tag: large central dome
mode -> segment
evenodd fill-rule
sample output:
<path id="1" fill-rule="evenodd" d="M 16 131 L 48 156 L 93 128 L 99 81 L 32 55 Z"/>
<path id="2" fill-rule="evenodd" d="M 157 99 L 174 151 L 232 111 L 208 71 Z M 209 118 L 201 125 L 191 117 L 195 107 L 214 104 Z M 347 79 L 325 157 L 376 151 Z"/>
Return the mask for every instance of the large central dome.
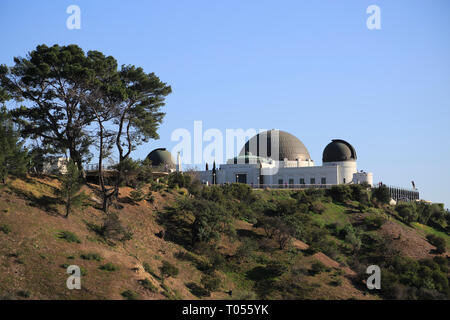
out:
<path id="1" fill-rule="evenodd" d="M 239 156 L 250 154 L 262 157 L 270 157 L 274 158 L 278 149 L 278 160 L 282 161 L 286 158 L 291 161 L 301 160 L 302 161 L 306 161 L 311 158 L 309 153 L 304 144 L 292 134 L 279 130 L 272 130 L 268 131 L 262 132 L 249 139 L 240 152 Z"/>

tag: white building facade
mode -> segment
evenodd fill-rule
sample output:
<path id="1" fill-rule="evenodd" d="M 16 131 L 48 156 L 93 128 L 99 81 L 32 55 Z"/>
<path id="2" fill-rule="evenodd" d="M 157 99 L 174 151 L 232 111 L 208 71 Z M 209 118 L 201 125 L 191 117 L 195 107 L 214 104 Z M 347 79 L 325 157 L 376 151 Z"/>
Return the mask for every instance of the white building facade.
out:
<path id="1" fill-rule="evenodd" d="M 248 184 L 256 188 L 268 187 L 279 188 L 326 187 L 339 184 L 358 184 L 367 183 L 373 186 L 373 176 L 371 172 L 357 171 L 356 151 L 349 143 L 343 140 L 334 140 L 325 147 L 322 159 L 322 166 L 316 166 L 311 158 L 307 149 L 299 139 L 287 132 L 276 130 L 272 130 L 259 134 L 250 139 L 245 145 L 238 156 L 229 160 L 216 169 L 214 165 L 213 170 L 198 171 L 197 175 L 204 184 L 219 184 L 239 182 Z"/>

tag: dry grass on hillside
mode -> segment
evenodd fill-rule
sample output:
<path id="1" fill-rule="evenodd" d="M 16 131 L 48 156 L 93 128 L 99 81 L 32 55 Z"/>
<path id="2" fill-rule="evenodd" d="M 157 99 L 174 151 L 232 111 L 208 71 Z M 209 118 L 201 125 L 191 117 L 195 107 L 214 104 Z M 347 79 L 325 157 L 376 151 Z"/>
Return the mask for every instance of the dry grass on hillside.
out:
<path id="1" fill-rule="evenodd" d="M 207 258 L 188 252 L 189 247 L 182 243 L 183 225 L 171 223 L 171 210 L 177 198 L 185 196 L 186 190 L 166 189 L 153 193 L 154 202 L 142 201 L 135 205 L 130 198 L 131 188 L 122 187 L 116 208 L 123 225 L 130 227 L 134 237 L 126 242 L 112 245 L 94 231 L 92 226 L 101 226 L 105 214 L 98 208 L 99 199 L 94 195 L 93 186 L 84 186 L 83 190 L 89 195 L 90 205 L 82 210 L 77 210 L 65 219 L 63 215 L 63 206 L 54 195 L 59 186 L 57 179 L 50 177 L 33 178 L 26 179 L 10 179 L 6 186 L 0 186 L 0 226 L 8 226 L 9 232 L 0 232 L 0 299 L 124 299 L 122 293 L 128 289 L 141 299 L 197 299 L 186 285 L 193 282 L 198 284 L 203 274 L 194 261 L 180 258 L 180 252 L 195 256 L 200 260 Z M 309 246 L 303 242 L 294 238 L 292 248 L 298 252 L 292 268 L 300 271 L 296 282 L 312 290 L 306 299 L 377 299 L 354 285 L 355 272 L 320 252 L 310 255 L 303 253 Z M 389 220 L 381 229 L 381 234 L 392 238 L 392 244 L 408 256 L 415 258 L 430 257 L 431 246 L 419 232 Z M 233 290 L 233 298 L 245 296 L 250 283 L 244 274 L 259 266 L 253 262 L 244 266 L 242 273 L 218 271 L 223 284 L 220 290 L 212 294 L 208 299 L 229 299 L 228 291 Z M 233 225 L 239 236 L 235 240 L 224 236 L 218 245 L 219 251 L 224 257 L 232 257 L 244 238 L 262 239 L 265 232 L 244 221 L 236 220 Z M 78 265 L 83 269 L 82 290 L 68 290 L 66 286 L 66 269 L 68 265 Z M 179 269 L 178 276 L 165 280 L 165 286 L 161 285 L 159 269 L 163 261 L 168 261 Z M 285 259 L 289 253 L 278 250 L 275 243 L 272 253 L 257 252 L 271 260 Z M 314 275 L 308 273 L 314 263 L 321 262 L 328 270 Z M 79 239 L 79 243 L 60 239 L 61 232 L 69 232 Z M 166 228 L 173 228 L 170 233 L 174 237 L 162 239 L 155 234 Z M 139 281 L 147 278 L 156 290 L 146 289 Z M 102 261 L 82 259 L 83 254 L 100 257 Z M 102 270 L 101 266 L 109 263 L 117 268 L 112 271 Z M 364 215 L 354 216 L 362 219 Z"/>

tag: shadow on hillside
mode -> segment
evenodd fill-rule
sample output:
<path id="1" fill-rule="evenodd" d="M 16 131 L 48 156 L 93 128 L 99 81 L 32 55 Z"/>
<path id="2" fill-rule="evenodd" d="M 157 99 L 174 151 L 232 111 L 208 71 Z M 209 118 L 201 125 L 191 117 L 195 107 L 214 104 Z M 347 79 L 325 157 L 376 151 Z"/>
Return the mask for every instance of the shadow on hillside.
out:
<path id="1" fill-rule="evenodd" d="M 135 206 L 139 206 L 139 204 L 137 202 L 133 201 L 134 200 L 130 197 L 127 196 L 123 197 L 118 197 L 117 201 L 118 203 L 127 204 Z M 123 206 L 122 207 L 123 209 Z"/>
<path id="2" fill-rule="evenodd" d="M 33 179 L 28 179 L 27 182 L 31 184 L 37 185 L 41 185 L 47 188 L 51 189 L 52 194 L 53 193 L 56 193 L 59 189 L 55 186 L 50 184 L 50 183 L 45 182 Z"/>
<path id="3" fill-rule="evenodd" d="M 84 184 L 90 189 L 92 193 L 89 197 L 89 202 L 90 206 L 97 210 L 102 211 L 103 209 L 102 199 L 103 199 L 102 193 L 98 186 L 94 184 L 88 183 Z M 118 198 L 116 202 L 112 197 L 110 204 L 111 208 L 115 209 L 120 210 L 124 208 L 125 207 L 119 203 L 127 203 L 124 201 L 122 201 L 122 198 Z"/>
<path id="4" fill-rule="evenodd" d="M 163 226 L 165 229 L 164 239 L 175 243 L 189 249 L 191 246 L 191 234 L 190 229 L 191 225 L 181 217 L 176 212 L 175 208 L 169 207 L 164 207 L 164 211 L 157 211 L 157 223 Z"/>
<path id="5" fill-rule="evenodd" d="M 236 232 L 239 237 L 242 238 L 244 237 L 249 238 L 256 240 L 258 240 L 263 238 L 265 237 L 251 230 L 243 229 L 237 229 Z"/>
<path id="6" fill-rule="evenodd" d="M 429 252 L 429 254 L 435 255 L 439 255 L 438 256 L 442 254 L 436 249 L 431 249 Z"/>
<path id="7" fill-rule="evenodd" d="M 33 206 L 31 207 L 36 207 L 44 211 L 48 214 L 54 216 L 62 216 L 58 211 L 56 206 L 62 203 L 58 198 L 49 196 L 43 195 L 39 197 L 34 196 L 31 192 L 27 192 L 14 187 L 10 186 L 11 191 L 13 191 L 16 195 L 25 200 L 29 201 L 28 205 Z"/>

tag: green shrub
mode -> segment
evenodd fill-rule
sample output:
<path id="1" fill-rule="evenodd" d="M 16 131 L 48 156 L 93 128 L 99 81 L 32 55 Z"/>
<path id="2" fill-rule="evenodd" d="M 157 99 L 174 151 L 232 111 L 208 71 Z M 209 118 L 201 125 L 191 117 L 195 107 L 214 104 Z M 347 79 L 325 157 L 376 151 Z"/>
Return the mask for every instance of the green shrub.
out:
<path id="1" fill-rule="evenodd" d="M 351 186 L 350 184 L 351 194 L 351 198 L 354 200 L 359 202 L 360 204 L 367 205 L 369 204 L 369 195 L 368 188 L 371 186 L 367 184 L 352 184 Z"/>
<path id="2" fill-rule="evenodd" d="M 391 199 L 390 193 L 388 187 L 384 185 L 382 185 L 378 187 L 372 189 L 372 196 L 379 202 L 383 204 L 389 204 L 389 203 Z"/>
<path id="3" fill-rule="evenodd" d="M 149 191 L 146 196 L 146 201 L 148 201 L 150 203 L 154 203 L 155 199 L 154 194 L 153 196 L 152 191 Z"/>
<path id="4" fill-rule="evenodd" d="M 102 259 L 102 257 L 97 253 L 84 253 L 80 255 L 81 258 L 85 260 L 90 260 L 101 261 Z"/>
<path id="5" fill-rule="evenodd" d="M 280 216 L 285 216 L 294 214 L 298 211 L 297 202 L 293 199 L 279 199 L 281 200 L 276 200 L 275 203 L 276 207 L 274 213 L 273 211 L 273 215 Z"/>
<path id="6" fill-rule="evenodd" d="M 322 189 L 310 188 L 305 190 L 305 195 L 309 198 L 309 202 L 317 201 L 323 199 L 323 198 L 326 194 L 326 193 L 325 189 Z"/>
<path id="7" fill-rule="evenodd" d="M 273 279 L 279 277 L 285 273 L 288 269 L 288 267 L 283 263 L 274 261 L 270 261 L 266 266 L 257 266 L 247 272 L 246 275 L 249 279 L 256 281 L 262 281 L 266 279 Z"/>
<path id="8" fill-rule="evenodd" d="M 233 198 L 247 203 L 252 203 L 255 199 L 255 194 L 253 190 L 249 185 L 241 183 L 233 183 L 231 184 L 227 184 L 220 187 L 222 189 L 223 193 L 223 194 L 229 198 Z"/>
<path id="9" fill-rule="evenodd" d="M 158 292 L 158 289 L 150 280 L 146 279 L 142 279 L 144 280 L 139 280 L 139 283 L 146 289 L 154 293 Z"/>
<path id="10" fill-rule="evenodd" d="M 181 212 L 190 212 L 195 216 L 194 221 L 191 225 L 191 243 L 194 245 L 199 242 L 210 243 L 219 240 L 224 233 L 231 234 L 233 230 L 231 223 L 232 222 L 229 210 L 225 206 L 220 203 L 205 200 L 193 199 L 187 199 L 183 201 L 180 201 L 178 209 Z M 216 189 L 216 187 L 212 187 L 211 189 Z"/>
<path id="11" fill-rule="evenodd" d="M 311 266 L 311 274 L 314 275 L 327 271 L 327 267 L 321 262 L 319 261 L 315 261 Z"/>
<path id="12" fill-rule="evenodd" d="M 160 278 L 153 270 L 150 265 L 146 262 L 144 262 L 143 265 L 144 270 L 155 278 L 157 279 L 161 279 Z"/>
<path id="13" fill-rule="evenodd" d="M 178 268 L 173 265 L 167 261 L 163 261 L 161 268 L 160 266 L 161 277 L 162 281 L 170 277 L 175 277 L 177 276 L 179 272 Z"/>
<path id="14" fill-rule="evenodd" d="M 221 280 L 218 276 L 214 275 L 203 275 L 201 279 L 201 283 L 205 289 L 211 292 L 213 292 L 218 291 L 221 285 Z"/>
<path id="15" fill-rule="evenodd" d="M 119 267 L 109 262 L 99 267 L 100 270 L 109 271 L 107 272 L 115 271 L 119 269 Z"/>
<path id="16" fill-rule="evenodd" d="M 136 189 L 130 192 L 130 197 L 134 203 L 137 203 L 143 200 L 144 200 L 145 196 L 141 189 L 140 188 L 136 188 Z"/>
<path id="17" fill-rule="evenodd" d="M 365 217 L 364 220 L 365 225 L 370 229 L 375 230 L 381 228 L 382 225 L 386 222 L 386 218 L 379 214 L 372 214 Z"/>
<path id="18" fill-rule="evenodd" d="M 200 286 L 193 282 L 186 284 L 186 286 L 190 291 L 191 293 L 199 298 L 208 297 L 211 295 L 210 291 Z"/>
<path id="19" fill-rule="evenodd" d="M 318 201 L 315 201 L 310 204 L 309 209 L 312 212 L 318 214 L 323 214 L 321 213 L 325 212 L 326 208 L 324 204 Z"/>
<path id="20" fill-rule="evenodd" d="M 347 185 L 334 185 L 329 189 L 327 189 L 327 194 L 336 202 L 343 203 L 352 199 L 351 198 L 352 193 L 350 187 Z"/>
<path id="21" fill-rule="evenodd" d="M 396 210 L 405 223 L 409 224 L 414 221 L 417 221 L 418 215 L 415 207 L 413 204 L 401 203 L 403 204 L 399 204 L 396 206 Z"/>
<path id="22" fill-rule="evenodd" d="M 430 234 L 426 236 L 426 237 L 430 244 L 431 244 L 436 247 L 436 252 L 439 254 L 445 253 L 446 251 L 446 242 L 444 238 L 431 234 Z"/>
<path id="23" fill-rule="evenodd" d="M 77 236 L 73 233 L 69 231 L 62 231 L 58 234 L 58 238 L 62 239 L 68 242 L 75 243 L 81 243 L 81 242 Z"/>
<path id="24" fill-rule="evenodd" d="M 97 231 L 100 235 L 106 239 L 124 242 L 132 239 L 133 235 L 129 227 L 125 227 L 120 220 L 117 213 L 109 213 L 104 219 L 103 225 Z"/>
<path id="25" fill-rule="evenodd" d="M 265 268 L 266 271 L 268 276 L 272 278 L 279 277 L 283 275 L 284 273 L 288 271 L 288 266 L 284 263 L 276 261 L 271 261 L 273 262 L 268 263 Z"/>
<path id="26" fill-rule="evenodd" d="M 146 262 L 144 262 L 143 265 L 144 270 L 148 273 L 151 274 L 153 273 L 153 271 L 149 264 Z"/>
<path id="27" fill-rule="evenodd" d="M 362 213 L 363 213 L 368 210 L 368 206 L 362 203 L 359 203 L 358 206 L 358 210 Z"/>
<path id="28" fill-rule="evenodd" d="M 340 278 L 339 278 L 332 280 L 330 283 L 330 285 L 334 286 L 338 287 L 336 286 L 341 286 L 342 284 L 342 279 Z"/>
<path id="29" fill-rule="evenodd" d="M 240 261 L 254 256 L 255 252 L 258 248 L 258 243 L 257 241 L 250 238 L 244 238 L 241 242 L 241 244 L 237 249 L 233 257 Z"/>
<path id="30" fill-rule="evenodd" d="M 160 183 L 156 182 L 153 181 L 150 185 L 150 190 L 153 191 L 157 192 L 161 191 L 164 187 L 164 185 Z"/>
<path id="31" fill-rule="evenodd" d="M 0 224 L 0 231 L 4 233 L 4 234 L 8 234 L 12 231 L 11 230 L 10 226 L 6 224 L 2 224 L 1 226 Z"/>
<path id="32" fill-rule="evenodd" d="M 449 272 L 448 263 L 448 262 L 447 258 L 440 256 L 435 256 L 434 258 L 433 256 L 433 261 L 437 264 L 442 272 L 446 274 L 447 273 Z"/>
<path id="33" fill-rule="evenodd" d="M 126 290 L 121 293 L 122 296 L 128 300 L 137 300 L 139 299 L 139 295 L 136 293 L 130 290 Z"/>
<path id="34" fill-rule="evenodd" d="M 192 178 L 189 174 L 185 174 L 181 172 L 174 172 L 169 175 L 168 180 L 168 187 L 172 189 L 177 187 L 182 188 L 189 188 L 191 183 Z"/>

